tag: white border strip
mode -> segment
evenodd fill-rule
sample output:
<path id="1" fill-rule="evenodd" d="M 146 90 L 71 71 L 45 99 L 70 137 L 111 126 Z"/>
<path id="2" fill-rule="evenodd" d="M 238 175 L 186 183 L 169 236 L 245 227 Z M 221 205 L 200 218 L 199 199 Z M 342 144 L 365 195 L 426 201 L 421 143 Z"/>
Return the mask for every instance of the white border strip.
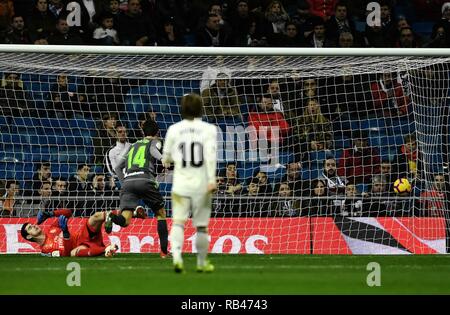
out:
<path id="1" fill-rule="evenodd" d="M 169 47 L 152 46 L 150 47 L 124 46 L 86 46 L 48 45 L 18 45 L 0 44 L 0 53 L 48 53 L 71 54 L 109 54 L 142 55 L 221 55 L 240 56 L 244 55 L 261 56 L 364 56 L 450 56 L 450 49 L 446 48 L 341 48 L 278 48 L 256 47 Z"/>

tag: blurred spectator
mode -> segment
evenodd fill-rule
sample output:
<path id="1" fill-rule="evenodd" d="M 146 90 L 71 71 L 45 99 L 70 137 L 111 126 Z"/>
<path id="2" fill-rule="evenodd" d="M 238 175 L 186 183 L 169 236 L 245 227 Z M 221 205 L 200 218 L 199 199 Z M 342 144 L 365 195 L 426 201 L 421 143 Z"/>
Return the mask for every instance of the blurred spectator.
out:
<path id="1" fill-rule="evenodd" d="M 232 31 L 231 37 L 233 40 L 233 46 L 249 46 L 249 38 L 248 38 L 252 22 L 256 25 L 256 21 L 252 17 L 249 12 L 248 0 L 239 0 L 241 1 L 236 1 L 236 5 L 231 15 L 230 24 Z"/>
<path id="2" fill-rule="evenodd" d="M 280 85 L 277 79 L 271 79 L 266 88 L 265 91 L 266 94 L 270 95 L 271 98 L 273 103 L 273 107 L 274 111 L 280 112 L 283 113 L 284 117 L 288 119 L 290 118 L 286 116 L 286 112 L 290 113 L 290 110 L 284 104 L 285 104 L 282 98 L 280 91 Z"/>
<path id="3" fill-rule="evenodd" d="M 39 39 L 48 38 L 55 29 L 55 23 L 57 23 L 57 20 L 54 16 L 49 10 L 47 0 L 36 0 L 34 8 L 31 14 L 26 23 L 27 26 L 30 32 L 31 38 L 33 42 Z"/>
<path id="4" fill-rule="evenodd" d="M 218 177 L 223 177 L 223 185 L 219 186 L 219 193 L 232 196 L 241 193 L 243 189 L 243 184 L 239 181 L 237 173 L 237 165 L 233 162 L 229 162 L 226 167 L 224 176 L 220 176 Z"/>
<path id="5" fill-rule="evenodd" d="M 341 158 L 338 164 L 338 175 L 343 176 L 352 184 L 369 183 L 373 175 L 380 173 L 380 157 L 377 149 L 368 146 L 368 136 L 366 131 L 360 130 L 358 131 L 352 132 L 353 147 L 345 149 Z"/>
<path id="6" fill-rule="evenodd" d="M 392 201 L 388 198 L 391 194 L 388 189 L 385 177 L 381 175 L 374 175 L 371 180 L 368 191 L 367 193 L 364 193 L 364 201 L 363 212 L 365 216 L 370 216 L 375 217 L 388 215 L 391 208 Z"/>
<path id="7" fill-rule="evenodd" d="M 224 57 L 222 56 L 218 56 L 215 58 L 215 62 L 214 66 L 209 66 L 209 64 L 202 74 L 202 76 L 200 86 L 200 93 L 202 93 L 206 88 L 210 88 L 215 82 L 218 74 L 220 73 L 224 73 L 225 74 L 230 78 L 232 77 L 232 73 L 231 70 L 224 65 Z"/>
<path id="8" fill-rule="evenodd" d="M 68 24 L 65 16 L 60 16 L 56 23 L 55 30 L 48 38 L 48 45 L 83 45 L 84 43 L 82 39 L 76 32 L 72 32 Z M 41 1 L 43 0 L 38 0 Z"/>
<path id="9" fill-rule="evenodd" d="M 306 107 L 303 115 L 299 117 L 293 127 L 293 133 L 295 140 L 294 142 L 295 146 L 294 151 L 300 153 L 304 153 L 309 151 L 308 142 L 312 139 L 316 139 L 316 136 L 320 136 L 324 139 L 326 139 L 326 134 L 331 134 L 331 125 L 328 119 L 321 113 L 321 109 L 317 99 L 311 98 L 306 102 L 307 106 Z"/>
<path id="10" fill-rule="evenodd" d="M 90 107 L 89 111 L 93 118 L 96 119 L 102 118 L 102 114 L 106 112 L 122 114 L 126 113 L 124 97 L 129 92 L 131 88 L 136 87 L 138 84 L 137 80 L 120 78 L 118 74 L 112 72 L 111 74 L 103 77 L 88 77 L 84 78 L 84 84 L 80 84 L 85 88 L 87 96 L 87 101 Z"/>
<path id="11" fill-rule="evenodd" d="M 326 37 L 326 32 L 325 23 L 322 19 L 318 17 L 314 17 L 311 21 L 313 29 L 313 30 L 306 38 L 306 47 L 322 48 L 325 47 L 333 47 L 337 45 L 331 40 Z"/>
<path id="12" fill-rule="evenodd" d="M 260 192 L 261 188 L 258 178 L 254 177 L 250 182 L 247 189 L 245 196 L 250 197 L 247 199 L 241 199 L 239 209 L 242 212 L 238 215 L 241 217 L 267 217 L 271 216 L 270 205 L 270 201 L 267 199 L 261 198 L 262 196 Z"/>
<path id="13" fill-rule="evenodd" d="M 152 111 L 147 112 L 139 114 L 137 124 L 131 127 L 135 127 L 129 131 L 128 134 L 128 139 L 130 139 L 130 142 L 133 143 L 143 138 L 143 134 L 142 127 L 146 120 L 152 120 L 156 121 L 156 113 Z"/>
<path id="14" fill-rule="evenodd" d="M 154 28 L 147 16 L 142 13 L 140 0 L 128 0 L 128 9 L 126 12 L 122 12 L 119 16 L 119 22 L 116 27 L 119 33 L 119 38 L 121 42 L 121 45 L 128 46 L 153 46 L 156 41 L 156 36 Z"/>
<path id="15" fill-rule="evenodd" d="M 384 73 L 379 76 L 379 80 L 371 83 L 371 89 L 375 110 L 384 117 L 388 117 L 401 115 L 402 116 L 408 114 L 410 102 L 409 97 L 405 95 L 402 85 L 394 78 L 395 73 Z"/>
<path id="16" fill-rule="evenodd" d="M 63 0 L 49 0 L 48 7 L 49 10 L 53 15 L 55 19 L 58 18 L 61 13 L 64 9 L 64 5 Z"/>
<path id="17" fill-rule="evenodd" d="M 201 93 L 206 117 L 211 122 L 223 121 L 227 119 L 232 119 L 235 124 L 240 123 L 242 120 L 240 109 L 241 104 L 236 90 L 230 83 L 231 79 L 227 73 L 222 72 L 218 73 L 214 83 L 208 88 Z"/>
<path id="18" fill-rule="evenodd" d="M 284 182 L 288 184 L 294 196 L 299 197 L 306 195 L 308 187 L 307 187 L 305 182 L 301 179 L 301 172 L 302 166 L 301 162 L 292 162 L 286 165 L 286 174 L 283 179 L 282 182 Z"/>
<path id="19" fill-rule="evenodd" d="M 78 116 L 82 116 L 83 112 L 89 110 L 86 108 L 82 108 L 82 104 L 85 99 L 85 95 L 74 92 L 69 91 L 69 87 L 68 78 L 66 74 L 61 74 L 57 76 L 56 82 L 50 86 L 51 100 L 49 105 L 47 106 L 48 110 L 48 116 L 52 117 L 63 118 L 74 118 Z"/>
<path id="20" fill-rule="evenodd" d="M 39 189 L 41 189 L 43 181 L 44 182 L 48 182 L 51 184 L 53 180 L 51 171 L 50 162 L 42 162 L 38 164 L 38 166 L 37 170 L 35 173 L 32 178 L 32 188 L 31 195 L 36 196 L 38 193 Z"/>
<path id="21" fill-rule="evenodd" d="M 296 217 L 300 215 L 300 200 L 292 198 L 293 194 L 288 183 L 280 183 L 277 190 L 278 196 L 282 198 L 287 198 L 285 200 L 281 199 L 276 201 L 273 207 L 274 212 L 275 216 L 280 217 Z"/>
<path id="22" fill-rule="evenodd" d="M 230 46 L 231 42 L 230 34 L 226 33 L 226 31 L 220 27 L 220 17 L 214 14 L 210 14 L 207 19 L 204 27 L 200 28 L 196 36 L 196 42 L 197 46 L 208 47 L 217 47 Z"/>
<path id="23" fill-rule="evenodd" d="M 347 6 L 344 2 L 340 2 L 336 4 L 335 10 L 335 14 L 327 21 L 325 25 L 326 33 L 326 37 L 332 41 L 337 42 L 339 38 L 342 33 L 349 33 L 355 36 L 356 34 L 356 30 L 355 25 L 352 19 L 348 15 L 348 10 Z"/>
<path id="24" fill-rule="evenodd" d="M 207 14 L 208 16 L 202 19 L 200 19 L 201 23 L 200 27 L 202 27 L 206 21 L 209 15 L 216 15 L 219 17 L 219 21 L 220 29 L 226 34 L 231 35 L 232 31 L 231 27 L 227 20 L 225 19 L 223 10 L 223 6 L 220 1 L 214 2 L 213 0 L 213 3 L 209 5 Z"/>
<path id="25" fill-rule="evenodd" d="M 112 113 L 108 113 L 103 115 L 102 121 L 100 126 L 98 127 L 96 136 L 93 140 L 94 150 L 94 160 L 95 164 L 99 165 L 103 165 L 105 155 L 108 149 L 116 142 L 117 136 L 116 130 L 117 118 L 116 114 Z"/>
<path id="26" fill-rule="evenodd" d="M 162 27 L 160 27 L 158 38 L 157 40 L 158 46 L 184 46 L 184 40 L 180 32 L 176 26 L 175 25 L 173 18 L 169 18 L 165 20 L 164 20 L 162 24 Z"/>
<path id="27" fill-rule="evenodd" d="M 0 38 L 2 32 L 5 31 L 10 24 L 13 17 L 15 13 L 14 8 L 14 4 L 13 0 L 0 0 Z"/>
<path id="28" fill-rule="evenodd" d="M 19 194 L 20 188 L 19 183 L 15 180 L 7 180 L 5 186 L 6 191 L 1 200 L 2 202 L 2 206 L 0 209 L 0 217 L 3 217 L 16 216 L 17 214 L 15 210 L 16 198 Z"/>
<path id="29" fill-rule="evenodd" d="M 267 38 L 269 45 L 276 46 L 282 39 L 286 29 L 286 24 L 290 19 L 281 1 L 273 0 L 267 5 L 264 15 L 263 30 L 264 34 Z"/>
<path id="30" fill-rule="evenodd" d="M 343 48 L 349 48 L 356 47 L 354 42 L 354 38 L 351 32 L 342 32 L 339 34 L 338 43 L 338 47 Z"/>
<path id="31" fill-rule="evenodd" d="M 330 207 L 330 203 L 329 199 L 325 198 L 328 195 L 326 183 L 321 179 L 315 179 L 311 181 L 309 193 L 310 198 L 303 199 L 301 205 L 301 216 L 325 216 L 329 213 L 331 209 Z"/>
<path id="32" fill-rule="evenodd" d="M 382 160 L 380 166 L 380 175 L 384 176 L 389 186 L 392 186 L 395 180 L 399 178 L 398 172 L 396 171 L 397 169 L 397 164 L 394 168 L 392 164 L 389 160 Z"/>
<path id="33" fill-rule="evenodd" d="M 285 31 L 283 35 L 280 39 L 280 41 L 277 46 L 282 47 L 303 47 L 306 45 L 304 36 L 299 31 L 297 25 L 293 22 L 287 22 L 285 27 L 286 27 Z"/>
<path id="34" fill-rule="evenodd" d="M 119 162 L 119 159 L 126 151 L 127 153 L 131 145 L 128 141 L 128 136 L 126 127 L 122 125 L 118 125 L 115 130 L 117 134 L 117 140 L 115 146 L 111 147 L 107 152 L 105 158 L 105 163 L 107 167 L 108 171 L 111 175 L 116 175 L 114 171 Z"/>
<path id="35" fill-rule="evenodd" d="M 362 216 L 363 212 L 363 204 L 362 197 L 359 193 L 355 185 L 349 184 L 345 187 L 345 193 L 346 199 L 344 199 L 342 204 L 341 211 L 340 215 L 345 216 L 351 216 L 353 217 L 358 216 Z"/>
<path id="36" fill-rule="evenodd" d="M 321 177 L 327 186 L 329 196 L 330 195 L 337 195 L 344 196 L 346 189 L 346 184 L 347 182 L 345 178 L 340 177 L 337 173 L 337 169 L 336 160 L 333 158 L 327 158 L 323 163 L 323 169 Z"/>
<path id="37" fill-rule="evenodd" d="M 54 209 L 63 208 L 67 208 L 70 206 L 70 202 L 67 198 L 68 194 L 67 186 L 67 182 L 66 180 L 62 178 L 58 178 L 53 181 L 52 192 L 52 196 L 55 197 L 60 197 L 55 200 L 52 200 L 51 204 L 51 208 Z"/>
<path id="38" fill-rule="evenodd" d="M 88 177 L 90 170 L 90 168 L 88 164 L 83 163 L 78 165 L 77 169 L 77 173 L 70 178 L 69 179 L 69 183 L 68 189 L 69 193 L 73 194 L 74 193 L 75 194 L 88 191 L 90 189 L 88 181 Z"/>
<path id="39" fill-rule="evenodd" d="M 431 40 L 423 47 L 427 48 L 446 48 L 450 47 L 450 37 L 449 32 L 450 28 L 447 28 L 445 24 L 441 22 L 439 22 L 433 26 L 433 29 L 431 35 Z"/>
<path id="40" fill-rule="evenodd" d="M 100 27 L 96 28 L 93 33 L 94 43 L 98 45 L 119 45 L 120 43 L 117 31 L 114 27 L 114 21 L 112 13 L 103 13 L 98 19 L 100 23 Z"/>
<path id="41" fill-rule="evenodd" d="M 37 200 L 35 200 L 35 203 L 39 203 L 39 209 L 47 210 L 51 210 L 52 204 L 52 200 L 50 199 L 52 196 L 52 185 L 50 181 L 43 181 L 38 191 L 38 194 L 40 198 Z"/>
<path id="42" fill-rule="evenodd" d="M 295 12 L 291 14 L 291 22 L 295 23 L 296 24 L 299 35 L 304 38 L 308 36 L 312 30 L 310 28 L 308 24 L 312 16 L 309 9 L 309 3 L 305 0 L 298 0 L 297 3 L 296 10 Z"/>
<path id="43" fill-rule="evenodd" d="M 334 13 L 335 8 L 338 1 L 339 0 L 306 0 L 309 4 L 311 16 L 312 15 L 320 17 L 325 20 L 328 20 Z"/>
<path id="44" fill-rule="evenodd" d="M 249 126 L 250 125 L 254 127 L 258 137 L 260 128 L 267 128 L 267 138 L 271 144 L 277 142 L 280 144 L 287 136 L 290 130 L 290 128 L 282 113 L 274 110 L 273 106 L 273 102 L 271 96 L 267 94 L 262 96 L 259 104 L 255 111 L 250 113 L 248 117 Z M 253 137 L 256 135 L 252 135 L 249 137 Z"/>
<path id="45" fill-rule="evenodd" d="M 90 203 L 91 205 L 92 212 L 88 212 L 85 214 L 89 214 L 96 211 L 103 211 L 107 209 L 114 209 L 118 206 L 116 200 L 106 199 L 103 197 L 112 197 L 115 193 L 115 182 L 108 180 L 106 176 L 102 173 L 94 175 L 92 182 L 92 189 L 89 195 L 96 197 L 95 200 Z"/>
<path id="46" fill-rule="evenodd" d="M 445 176 L 442 174 L 434 174 L 434 181 L 428 190 L 420 194 L 420 200 L 422 212 L 422 215 L 426 216 L 437 217 L 444 217 L 445 205 Z"/>
<path id="47" fill-rule="evenodd" d="M 253 177 L 258 179 L 259 190 L 259 194 L 266 196 L 271 195 L 272 195 L 273 191 L 273 189 L 271 185 L 268 181 L 268 178 L 267 173 L 264 172 L 258 169 L 254 172 Z"/>
<path id="48" fill-rule="evenodd" d="M 403 48 L 420 48 L 421 46 L 419 40 L 413 32 L 412 28 L 410 27 L 405 27 L 400 30 L 399 39 L 400 40 L 396 43 L 396 47 Z"/>
<path id="49" fill-rule="evenodd" d="M 3 116 L 10 116 L 19 117 L 28 116 L 33 112 L 32 107 L 29 102 L 30 96 L 23 90 L 23 84 L 18 73 L 5 73 L 4 79 L 2 80 L 0 90 L 0 114 Z"/>
<path id="50" fill-rule="evenodd" d="M 32 44 L 31 40 L 30 35 L 28 31 L 25 27 L 24 20 L 22 16 L 16 15 L 12 17 L 12 21 L 10 30 L 8 31 L 5 37 L 5 44 Z"/>
<path id="51" fill-rule="evenodd" d="M 332 148 L 332 134 L 330 133 L 316 133 L 318 134 L 313 134 L 309 136 L 309 140 L 308 147 L 310 151 L 326 151 L 328 154 Z"/>
<path id="52" fill-rule="evenodd" d="M 384 1 L 385 2 L 380 3 L 381 11 L 381 26 L 371 26 L 368 24 L 366 25 L 365 34 L 367 42 L 367 46 L 380 48 L 381 47 L 394 47 L 395 40 L 397 32 L 395 23 L 392 19 L 392 9 L 388 2 Z"/>
<path id="53" fill-rule="evenodd" d="M 413 134 L 408 134 L 404 136 L 404 144 L 400 146 L 396 155 L 393 162 L 397 165 L 397 170 L 400 178 L 404 177 L 409 179 L 412 184 L 417 177 L 421 178 L 421 171 L 423 171 L 422 160 L 420 156 L 420 152 L 417 147 L 416 136 Z"/>
<path id="54" fill-rule="evenodd" d="M 350 73 L 346 75 L 334 77 L 331 77 L 326 80 L 327 93 L 327 101 L 328 107 L 332 112 L 338 105 L 339 109 L 335 111 L 343 114 L 343 116 L 340 120 L 344 122 L 366 118 L 369 113 L 368 109 L 373 108 L 369 76 L 367 75 L 351 75 Z M 342 127 L 342 130 L 350 129 L 350 125 L 348 128 Z M 332 119 L 336 117 L 329 117 Z"/>

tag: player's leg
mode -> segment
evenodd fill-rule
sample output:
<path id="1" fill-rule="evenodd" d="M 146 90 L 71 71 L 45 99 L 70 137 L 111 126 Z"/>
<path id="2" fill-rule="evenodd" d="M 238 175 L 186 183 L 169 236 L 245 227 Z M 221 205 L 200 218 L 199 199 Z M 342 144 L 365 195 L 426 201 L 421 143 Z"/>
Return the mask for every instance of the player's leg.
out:
<path id="1" fill-rule="evenodd" d="M 139 185 L 139 181 L 134 182 L 125 182 L 120 194 L 120 206 L 121 212 L 120 214 L 116 214 L 112 212 L 109 212 L 106 217 L 105 224 L 104 223 L 106 233 L 111 233 L 113 223 L 122 227 L 126 227 L 130 224 L 133 212 L 139 204 L 139 197 L 134 191 Z"/>
<path id="2" fill-rule="evenodd" d="M 173 262 L 174 268 L 177 273 L 183 272 L 184 268 L 183 266 L 182 251 L 183 246 L 184 242 L 184 227 L 189 215 L 189 211 L 191 206 L 191 202 L 190 198 L 184 197 L 172 192 L 172 198 L 173 220 L 170 234 L 171 252 L 172 250 Z"/>
<path id="3" fill-rule="evenodd" d="M 160 254 L 162 258 L 166 258 L 168 254 L 168 231 L 166 219 L 166 212 L 164 208 L 164 201 L 159 191 L 155 186 L 151 186 L 147 191 L 145 196 L 143 200 L 152 209 L 155 214 L 157 218 L 157 230 L 160 242 L 161 253 Z"/>
<path id="4" fill-rule="evenodd" d="M 214 271 L 214 266 L 209 262 L 207 258 L 209 246 L 208 227 L 210 217 L 211 213 L 211 194 L 208 194 L 197 197 L 193 197 L 193 223 L 197 230 L 196 240 L 197 256 L 197 272 L 210 272 Z"/>
<path id="5" fill-rule="evenodd" d="M 73 249 L 72 248 L 71 254 L 70 252 L 71 257 L 89 257 L 102 255 L 105 251 L 105 247 L 93 244 L 89 246 L 83 245 L 81 245 Z"/>

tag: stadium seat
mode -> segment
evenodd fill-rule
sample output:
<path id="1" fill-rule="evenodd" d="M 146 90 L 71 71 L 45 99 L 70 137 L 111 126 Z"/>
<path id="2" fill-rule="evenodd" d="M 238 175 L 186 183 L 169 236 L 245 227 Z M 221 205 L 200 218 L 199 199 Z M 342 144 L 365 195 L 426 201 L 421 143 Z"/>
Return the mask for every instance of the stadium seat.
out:
<path id="1" fill-rule="evenodd" d="M 41 127 L 40 120 L 36 118 L 26 117 L 13 117 L 12 120 L 13 131 L 20 134 L 37 134 L 41 133 Z"/>

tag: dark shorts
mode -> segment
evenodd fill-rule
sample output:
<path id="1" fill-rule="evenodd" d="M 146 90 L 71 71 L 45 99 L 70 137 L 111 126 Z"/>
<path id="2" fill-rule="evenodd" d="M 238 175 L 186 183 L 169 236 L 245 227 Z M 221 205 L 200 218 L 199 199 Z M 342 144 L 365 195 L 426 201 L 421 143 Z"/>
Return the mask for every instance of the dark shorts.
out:
<path id="1" fill-rule="evenodd" d="M 153 212 L 155 212 L 164 207 L 164 201 L 158 189 L 156 188 L 154 183 L 148 180 L 134 180 L 132 181 L 126 181 L 123 183 L 120 195 L 120 210 L 133 210 L 139 205 L 139 201 L 143 200 L 146 205 L 151 208 Z"/>
<path id="2" fill-rule="evenodd" d="M 105 247 L 102 234 L 101 229 L 97 231 L 91 226 L 88 224 L 89 220 L 86 220 L 86 222 L 81 229 L 78 234 L 75 243 L 75 247 L 77 247 L 81 245 L 85 245 L 86 247 L 90 247 L 95 244 L 96 246 Z"/>

